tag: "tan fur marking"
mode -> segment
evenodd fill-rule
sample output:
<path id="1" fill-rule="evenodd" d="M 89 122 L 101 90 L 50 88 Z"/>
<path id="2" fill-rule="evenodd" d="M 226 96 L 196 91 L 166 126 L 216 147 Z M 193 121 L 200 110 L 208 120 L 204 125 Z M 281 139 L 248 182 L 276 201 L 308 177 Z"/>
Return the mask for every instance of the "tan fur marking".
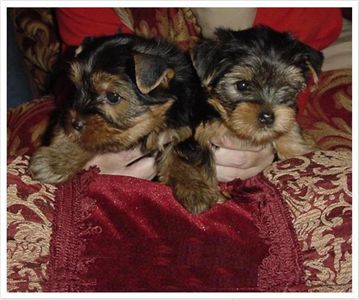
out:
<path id="1" fill-rule="evenodd" d="M 77 62 L 73 62 L 70 67 L 70 71 L 69 76 L 70 80 L 78 87 L 81 87 L 82 85 L 82 71 L 81 64 Z"/>
<path id="2" fill-rule="evenodd" d="M 239 143 L 247 144 L 264 145 L 271 143 L 278 153 L 279 159 L 284 159 L 307 153 L 313 151 L 315 147 L 314 143 L 311 139 L 304 136 L 296 120 L 296 114 L 294 110 L 284 105 L 274 106 L 272 109 L 275 115 L 275 123 L 272 128 L 264 128 L 258 122 L 258 113 L 263 110 L 263 106 L 256 103 L 241 103 L 233 112 L 229 117 L 226 117 L 221 121 L 208 122 L 207 124 L 201 124 L 196 130 L 195 139 L 202 145 L 208 145 L 213 137 L 222 137 L 226 136 L 232 138 L 238 138 Z M 210 102 L 222 116 L 228 114 L 217 99 L 211 99 Z"/>
<path id="3" fill-rule="evenodd" d="M 104 103 L 101 108 L 102 108 L 103 112 L 113 120 L 125 120 L 126 118 L 126 113 L 128 112 L 130 105 L 129 101 L 126 100 L 128 99 L 124 99 L 119 102 L 120 103 L 114 104 L 112 104 Z"/>
<path id="4" fill-rule="evenodd" d="M 202 84 L 206 87 L 211 88 L 210 85 L 210 81 L 211 83 L 213 76 L 214 78 L 215 72 L 214 70 L 212 73 L 208 75 L 205 79 L 202 80 Z"/>
<path id="5" fill-rule="evenodd" d="M 154 89 L 160 85 L 164 88 L 168 88 L 170 80 L 175 77 L 175 72 L 172 68 L 168 68 L 163 71 L 163 72 L 152 85 L 145 85 L 140 75 L 141 74 L 142 74 L 141 70 L 144 63 L 144 60 L 146 60 L 147 55 L 141 54 L 135 54 L 134 57 L 135 64 L 136 82 L 137 86 L 141 92 L 141 93 L 146 94 L 147 94 Z"/>
<path id="6" fill-rule="evenodd" d="M 224 107 L 221 103 L 221 102 L 218 97 L 213 97 L 208 100 L 208 103 L 214 107 L 221 116 L 223 120 L 228 120 L 228 113 Z"/>
<path id="7" fill-rule="evenodd" d="M 85 118 L 86 125 L 81 132 L 81 146 L 90 151 L 98 151 L 102 152 L 117 151 L 127 149 L 137 143 L 140 138 L 145 136 L 152 131 L 161 130 L 165 122 L 166 112 L 171 106 L 173 103 L 173 99 L 163 104 L 152 106 L 150 110 L 138 117 L 134 118 L 127 129 L 120 129 L 110 126 L 100 115 L 92 115 Z"/>
<path id="8" fill-rule="evenodd" d="M 298 67 L 292 66 L 288 66 L 284 71 L 284 72 L 278 75 L 282 76 L 284 82 L 287 82 L 286 86 L 294 83 L 300 83 L 305 84 L 305 80 L 303 76 L 302 72 Z"/>
<path id="9" fill-rule="evenodd" d="M 316 148 L 314 142 L 308 137 L 304 137 L 298 124 L 296 122 L 291 130 L 285 134 L 281 136 L 275 141 L 273 143 L 274 148 L 277 150 L 278 156 L 281 159 L 286 159 L 305 154 L 314 151 Z"/>
<path id="10" fill-rule="evenodd" d="M 262 105 L 255 103 L 242 103 L 234 110 L 226 124 L 230 128 L 234 131 L 239 138 L 252 140 L 251 141 L 256 144 L 266 144 L 277 138 L 291 129 L 295 120 L 295 110 L 283 105 L 273 107 L 272 110 L 275 115 L 275 121 L 272 126 L 268 127 L 261 125 L 258 120 L 258 115 L 263 109 Z"/>
<path id="11" fill-rule="evenodd" d="M 213 121 L 206 123 L 202 123 L 196 128 L 195 135 L 195 139 L 198 143 L 204 147 L 209 147 L 210 145 L 211 139 L 216 136 L 221 135 L 224 131 L 228 130 L 222 121 Z"/>
<path id="12" fill-rule="evenodd" d="M 174 70 L 169 68 L 170 69 L 165 70 L 164 75 L 163 73 L 160 79 L 159 78 L 159 83 L 158 85 L 164 89 L 168 89 L 169 87 L 170 80 L 174 78 L 175 74 Z M 157 86 L 156 83 L 155 86 Z"/>
<path id="13" fill-rule="evenodd" d="M 105 72 L 97 72 L 92 74 L 91 78 L 92 86 L 95 92 L 99 95 L 106 92 L 111 92 L 119 94 L 123 98 L 128 100 L 133 99 L 136 95 L 126 80 L 121 77 L 122 76 L 107 73 Z"/>
<path id="14" fill-rule="evenodd" d="M 146 148 L 150 150 L 157 150 L 163 151 L 166 144 L 170 142 L 174 144 L 176 144 L 190 137 L 192 133 L 192 130 L 188 127 L 179 127 L 181 128 L 171 129 L 165 129 L 160 131 L 156 130 L 150 133 L 146 141 Z"/>
<path id="15" fill-rule="evenodd" d="M 225 78 L 233 77 L 234 78 L 237 80 L 239 79 L 243 80 L 250 81 L 253 79 L 255 72 L 255 71 L 253 68 L 244 66 L 235 66 L 235 67 L 231 69 L 231 71 L 225 74 L 224 77 Z"/>
<path id="16" fill-rule="evenodd" d="M 316 84 L 317 86 L 318 80 L 319 82 L 318 75 L 311 64 L 310 63 L 309 61 L 306 61 L 306 63 L 312 75 L 315 86 Z"/>

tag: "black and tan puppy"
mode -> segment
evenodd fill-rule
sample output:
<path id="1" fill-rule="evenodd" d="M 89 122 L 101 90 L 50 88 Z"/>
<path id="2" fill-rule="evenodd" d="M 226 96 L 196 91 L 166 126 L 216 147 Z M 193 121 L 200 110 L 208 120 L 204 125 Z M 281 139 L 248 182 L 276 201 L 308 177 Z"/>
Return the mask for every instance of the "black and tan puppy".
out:
<path id="1" fill-rule="evenodd" d="M 204 40 L 200 41 L 192 55 L 193 63 L 204 85 L 210 93 L 210 102 L 221 116 L 220 120 L 216 119 L 199 126 L 196 135 L 197 139 L 203 144 L 210 141 L 211 137 L 221 135 L 233 136 L 247 142 L 258 145 L 273 144 L 279 158 L 284 159 L 310 152 L 314 149 L 312 142 L 304 138 L 296 119 L 297 106 L 296 99 L 299 92 L 305 88 L 307 79 L 311 73 L 316 79 L 322 65 L 323 57 L 321 53 L 297 40 L 290 33 L 281 33 L 264 26 L 244 30 L 236 31 L 221 29 L 216 30 L 216 39 Z"/>
<path id="2" fill-rule="evenodd" d="M 140 144 L 146 152 L 158 152 L 157 158 L 158 176 L 160 181 L 171 186 L 177 199 L 191 212 L 198 213 L 208 208 L 223 198 L 218 189 L 216 180 L 212 155 L 209 147 L 200 145 L 194 138 L 195 128 L 203 121 L 218 115 L 207 101 L 207 92 L 203 89 L 189 56 L 178 50 L 175 46 L 164 41 L 143 38 L 131 35 L 122 34 L 109 37 L 88 38 L 77 51 L 77 59 L 71 66 L 71 79 L 76 87 L 76 94 L 71 109 L 65 111 L 55 128 L 51 141 L 48 145 L 40 147 L 31 160 L 30 169 L 35 178 L 48 183 L 60 183 L 66 181 L 83 168 L 86 163 L 98 153 L 113 152 L 129 149 Z"/>

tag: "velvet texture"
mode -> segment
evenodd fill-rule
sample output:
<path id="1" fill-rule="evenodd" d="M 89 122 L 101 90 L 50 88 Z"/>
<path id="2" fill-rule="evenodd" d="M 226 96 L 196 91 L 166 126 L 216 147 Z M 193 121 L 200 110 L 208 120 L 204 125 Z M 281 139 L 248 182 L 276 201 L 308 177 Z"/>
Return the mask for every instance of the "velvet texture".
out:
<path id="1" fill-rule="evenodd" d="M 288 213 L 275 189 L 260 175 L 244 182 L 237 181 L 222 187 L 233 195 L 233 199 L 222 205 L 218 205 L 199 215 L 191 215 L 174 199 L 169 188 L 161 184 L 129 177 L 121 177 L 98 175 L 94 168 L 77 176 L 71 181 L 61 186 L 56 194 L 54 225 L 50 251 L 50 260 L 48 268 L 49 280 L 46 287 L 46 291 L 144 291 L 149 292 L 172 291 L 284 291 L 289 286 L 301 283 L 303 278 L 302 265 L 296 239 L 289 221 Z"/>

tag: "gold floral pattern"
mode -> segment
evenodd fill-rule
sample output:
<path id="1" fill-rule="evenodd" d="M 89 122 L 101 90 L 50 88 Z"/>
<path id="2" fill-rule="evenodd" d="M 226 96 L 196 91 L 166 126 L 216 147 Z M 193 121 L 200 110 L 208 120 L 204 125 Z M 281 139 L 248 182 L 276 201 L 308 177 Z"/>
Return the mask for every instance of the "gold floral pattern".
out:
<path id="1" fill-rule="evenodd" d="M 150 38 L 156 37 L 160 37 L 177 44 L 185 50 L 191 48 L 197 40 L 200 30 L 193 12 L 188 8 L 144 8 L 138 9 L 134 8 L 130 9 L 126 8 L 115 8 L 114 10 L 126 26 L 134 31 L 138 35 Z"/>
<path id="2" fill-rule="evenodd" d="M 46 96 L 39 99 L 36 99 L 13 108 L 8 111 L 7 116 L 7 147 L 8 155 L 12 156 L 25 155 L 30 155 L 39 147 L 43 135 L 47 127 L 52 112 L 55 108 L 54 99 L 50 96 Z"/>
<path id="3" fill-rule="evenodd" d="M 9 292 L 20 291 L 42 291 L 42 285 L 47 278 L 46 269 L 48 261 L 49 249 L 52 227 L 52 220 L 54 205 L 54 201 L 56 188 L 48 184 L 42 184 L 32 179 L 27 173 L 27 168 L 29 161 L 29 156 L 19 156 L 8 164 L 7 212 L 8 210 L 7 225 L 7 271 L 8 279 L 7 286 Z"/>
<path id="4" fill-rule="evenodd" d="M 282 161 L 277 163 L 265 170 L 264 174 L 282 194 L 292 216 L 294 228 L 301 246 L 304 262 L 305 278 L 308 291 L 329 292 L 350 291 L 352 282 L 351 269 L 352 264 L 351 245 L 351 202 L 352 196 L 351 187 L 351 151 L 323 151 L 286 161 Z"/>
<path id="5" fill-rule="evenodd" d="M 330 292 L 350 291 L 351 285 L 351 152 L 323 151 L 290 160 L 278 162 L 266 170 L 264 174 L 282 194 L 293 218 L 293 225 L 302 249 L 304 262 L 306 285 L 302 290 Z M 47 276 L 46 271 L 52 222 L 55 187 L 34 181 L 26 172 L 29 158 L 23 154 L 31 154 L 38 146 L 53 107 L 53 99 L 46 97 L 20 106 L 8 112 L 8 155 L 18 158 L 8 160 L 8 220 L 8 291 L 40 291 Z M 317 89 L 312 91 L 303 115 L 298 121 L 316 141 L 321 149 L 338 150 L 351 150 L 351 70 L 337 70 L 323 73 Z M 47 81 L 59 54 L 59 42 L 57 38 L 52 10 L 48 8 L 13 8 L 13 16 L 18 42 L 25 56 L 35 97 L 46 92 Z M 159 9 L 150 15 L 136 8 L 120 8 L 115 10 L 124 23 L 135 32 L 144 36 L 159 36 L 178 43 L 184 49 L 188 49 L 195 43 L 200 32 L 192 11 L 186 8 Z"/>
<path id="6" fill-rule="evenodd" d="M 34 97 L 38 97 L 46 93 L 48 89 L 49 78 L 54 66 L 60 55 L 60 43 L 56 31 L 54 19 L 53 10 L 49 8 L 15 8 L 11 11 L 14 25 L 16 32 L 16 36 L 17 42 L 24 56 L 26 65 L 33 94 Z"/>
<path id="7" fill-rule="evenodd" d="M 123 24 L 125 25 L 134 32 L 134 22 L 133 17 L 131 11 L 131 9 L 127 8 L 114 8 L 114 10 L 119 17 Z"/>
<path id="8" fill-rule="evenodd" d="M 343 69 L 341 70 L 329 71 L 322 74 L 319 84 L 311 92 L 303 113 L 298 119 L 301 126 L 315 141 L 321 149 L 330 150 L 351 150 L 352 136 L 351 114 L 352 110 L 352 69 Z"/>

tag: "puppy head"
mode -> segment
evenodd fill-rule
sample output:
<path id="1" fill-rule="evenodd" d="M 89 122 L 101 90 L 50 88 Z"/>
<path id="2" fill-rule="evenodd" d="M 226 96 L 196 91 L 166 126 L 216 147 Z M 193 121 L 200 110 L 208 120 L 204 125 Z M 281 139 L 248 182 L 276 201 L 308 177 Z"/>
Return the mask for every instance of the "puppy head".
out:
<path id="1" fill-rule="evenodd" d="M 267 27 L 260 26 L 241 31 L 234 31 L 222 29 L 217 30 L 215 39 L 200 41 L 192 54 L 193 63 L 203 83 L 213 96 L 212 103 L 221 114 L 228 126 L 242 138 L 248 138 L 257 143 L 266 143 L 289 131 L 295 122 L 296 106 L 296 96 L 305 86 L 307 77 L 312 70 L 319 74 L 322 64 L 323 58 L 322 54 L 297 40 L 291 34 L 277 32 Z"/>
<path id="2" fill-rule="evenodd" d="M 175 96 L 170 92 L 170 84 L 175 75 L 175 70 L 160 53 L 161 47 L 170 47 L 161 43 L 126 35 L 118 35 L 110 37 L 87 38 L 77 51 L 76 61 L 72 63 L 70 77 L 76 88 L 76 94 L 74 98 L 72 110 L 66 115 L 65 128 L 82 143 L 85 148 L 102 151 L 126 148 L 138 142 L 138 140 L 165 122 L 165 114 L 171 103 L 175 100 Z M 114 140 L 116 136 L 121 136 L 121 139 Z"/>

